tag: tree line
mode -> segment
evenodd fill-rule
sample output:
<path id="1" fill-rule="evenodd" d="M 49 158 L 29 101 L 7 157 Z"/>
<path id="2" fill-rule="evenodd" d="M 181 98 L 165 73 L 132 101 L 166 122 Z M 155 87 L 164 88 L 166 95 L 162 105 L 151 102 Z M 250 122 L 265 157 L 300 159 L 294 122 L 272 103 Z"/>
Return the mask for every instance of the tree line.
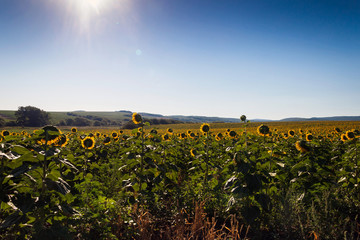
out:
<path id="1" fill-rule="evenodd" d="M 51 118 L 49 113 L 36 107 L 32 106 L 20 106 L 15 113 L 16 120 L 7 121 L 3 118 L 0 117 L 0 127 L 8 126 L 35 127 L 40 127 L 51 123 Z M 80 116 L 74 113 L 66 113 L 70 117 L 55 123 L 55 125 L 62 126 L 94 126 L 98 127 L 105 126 L 121 126 L 122 128 L 129 129 L 135 128 L 131 120 L 121 121 L 115 121 L 105 118 L 97 116 L 88 115 L 84 116 Z M 152 125 L 165 124 L 170 124 L 183 123 L 183 122 L 171 119 L 144 119 Z"/>

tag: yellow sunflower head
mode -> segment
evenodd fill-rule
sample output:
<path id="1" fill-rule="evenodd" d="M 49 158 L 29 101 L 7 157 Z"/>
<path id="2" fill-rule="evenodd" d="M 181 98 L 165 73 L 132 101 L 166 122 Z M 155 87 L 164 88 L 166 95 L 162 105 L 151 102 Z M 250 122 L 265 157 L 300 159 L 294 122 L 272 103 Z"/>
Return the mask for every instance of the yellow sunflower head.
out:
<path id="1" fill-rule="evenodd" d="M 74 133 L 78 132 L 77 131 L 77 129 L 78 128 L 75 127 L 71 128 L 71 132 Z"/>
<path id="2" fill-rule="evenodd" d="M 197 153 L 195 149 L 191 149 L 190 152 L 191 156 L 194 157 L 198 154 Z"/>
<path id="3" fill-rule="evenodd" d="M 3 137 L 11 135 L 9 134 L 11 133 L 7 130 L 3 130 L 1 133 L 1 134 Z"/>
<path id="4" fill-rule="evenodd" d="M 340 133 L 341 132 L 340 128 L 336 127 L 334 128 L 335 132 Z"/>
<path id="5" fill-rule="evenodd" d="M 200 128 L 200 131 L 203 133 L 208 133 L 210 129 L 210 125 L 206 123 L 203 123 Z"/>
<path id="6" fill-rule="evenodd" d="M 349 130 L 349 131 L 346 132 L 346 137 L 350 140 L 355 138 L 355 136 L 354 132 Z"/>
<path id="7" fill-rule="evenodd" d="M 295 135 L 295 131 L 293 130 L 289 130 L 288 133 L 289 136 L 293 137 Z"/>
<path id="8" fill-rule="evenodd" d="M 308 145 L 307 147 L 306 141 L 302 140 L 298 141 L 295 144 L 296 149 L 302 153 L 305 153 L 310 151 L 310 147 Z"/>
<path id="9" fill-rule="evenodd" d="M 87 136 L 86 138 L 85 136 L 85 138 L 81 140 L 81 144 L 84 149 L 93 149 L 95 145 L 95 139 L 92 137 Z"/>
<path id="10" fill-rule="evenodd" d="M 111 134 L 111 135 L 113 138 L 117 138 L 118 137 L 118 133 L 115 131 L 114 130 Z"/>
<path id="11" fill-rule="evenodd" d="M 269 134 L 270 130 L 268 126 L 262 124 L 262 125 L 259 126 L 257 130 L 258 134 L 262 136 L 265 136 Z"/>
<path id="12" fill-rule="evenodd" d="M 165 142 L 166 141 L 170 140 L 170 138 L 168 134 L 166 132 L 163 136 L 162 134 L 162 138 Z"/>
<path id="13" fill-rule="evenodd" d="M 287 133 L 284 133 L 283 136 L 284 139 L 288 139 L 289 137 Z"/>
<path id="14" fill-rule="evenodd" d="M 138 124 L 140 124 L 142 122 L 142 118 L 141 115 L 135 112 L 134 114 L 133 112 L 132 119 L 133 123 Z"/>
<path id="15" fill-rule="evenodd" d="M 309 133 L 306 135 L 306 141 L 312 141 L 313 139 L 313 135 Z"/>
<path id="16" fill-rule="evenodd" d="M 111 138 L 107 136 L 106 136 L 103 141 L 103 144 L 106 145 L 110 144 L 111 140 Z"/>
<path id="17" fill-rule="evenodd" d="M 68 143 L 68 139 L 67 135 L 63 134 L 61 134 L 60 137 L 57 142 L 57 145 L 61 147 L 65 147 Z"/>
<path id="18" fill-rule="evenodd" d="M 194 139 L 196 137 L 195 133 L 191 132 L 189 135 L 190 138 Z"/>
<path id="19" fill-rule="evenodd" d="M 223 134 L 221 133 L 217 133 L 215 137 L 216 140 L 219 141 L 223 139 Z"/>
<path id="20" fill-rule="evenodd" d="M 187 134 L 185 133 L 180 133 L 179 136 L 180 139 L 185 139 L 187 136 Z"/>
<path id="21" fill-rule="evenodd" d="M 173 129 L 169 128 L 168 127 L 166 132 L 169 134 L 173 134 Z"/>

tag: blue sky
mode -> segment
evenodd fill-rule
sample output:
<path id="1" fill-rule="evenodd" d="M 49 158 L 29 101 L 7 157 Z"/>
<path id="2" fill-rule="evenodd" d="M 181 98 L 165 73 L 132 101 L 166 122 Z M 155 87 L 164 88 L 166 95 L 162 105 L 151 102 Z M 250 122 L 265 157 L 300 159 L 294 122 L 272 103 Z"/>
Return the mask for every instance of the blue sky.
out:
<path id="1" fill-rule="evenodd" d="M 347 115 L 360 115 L 360 1 L 306 0 L 270 1 L 264 0 L 46 0 L 0 0 L 0 77 L 2 92 L 0 96 L 0 109 L 15 110 L 20 106 L 32 105 L 47 111 L 71 111 L 75 110 L 104 111 L 127 110 L 172 115 L 177 114 L 228 117 L 238 117 L 243 114 L 251 118 L 281 119 L 287 117 L 313 117 Z"/>

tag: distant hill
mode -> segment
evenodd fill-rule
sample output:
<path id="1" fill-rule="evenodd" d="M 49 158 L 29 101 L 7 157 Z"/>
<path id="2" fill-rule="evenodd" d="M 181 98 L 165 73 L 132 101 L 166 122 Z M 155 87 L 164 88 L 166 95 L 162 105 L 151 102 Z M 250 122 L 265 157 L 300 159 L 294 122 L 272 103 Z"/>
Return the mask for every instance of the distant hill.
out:
<path id="1" fill-rule="evenodd" d="M 321 117 L 303 118 L 298 118 L 300 117 L 294 118 L 286 118 L 279 120 L 282 121 L 360 121 L 360 116 L 334 116 L 332 117 Z"/>
<path id="2" fill-rule="evenodd" d="M 48 112 L 51 119 L 51 124 L 57 125 L 70 126 L 73 124 L 75 126 L 124 126 L 131 120 L 133 112 L 128 110 L 122 110 L 110 112 L 104 112 L 98 111 L 98 112 L 78 110 L 79 111 L 65 112 Z M 197 116 L 171 115 L 167 116 L 159 114 L 140 112 L 142 116 L 153 124 L 176 123 L 186 122 L 187 123 L 201 123 L 205 122 L 210 123 L 220 122 L 225 123 L 236 123 L 240 122 L 240 118 L 225 118 L 219 117 Z M 280 120 L 258 119 L 250 119 L 251 122 L 260 122 L 283 121 L 360 121 L 360 116 L 334 116 L 332 117 L 324 117 L 302 118 L 301 117 L 285 118 Z M 15 115 L 15 111 L 5 110 L 0 110 L 0 119 L 4 119 L 5 123 L 14 124 L 16 119 Z"/>

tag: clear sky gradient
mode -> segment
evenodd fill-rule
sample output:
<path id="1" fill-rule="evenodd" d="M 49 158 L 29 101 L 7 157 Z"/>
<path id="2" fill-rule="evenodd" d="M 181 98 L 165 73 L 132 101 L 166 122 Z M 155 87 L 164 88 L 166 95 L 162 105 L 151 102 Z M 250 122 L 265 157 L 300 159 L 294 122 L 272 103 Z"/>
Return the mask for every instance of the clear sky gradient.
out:
<path id="1" fill-rule="evenodd" d="M 256 118 L 279 119 L 287 117 L 312 117 L 350 115 L 360 115 L 360 1 L 322 0 L 216 0 L 0 0 L 0 79 L 1 83 L 0 110 L 15 110 L 20 106 L 32 105 L 47 111 L 71 111 L 75 110 L 102 111 L 127 110 L 172 115 L 177 114 L 228 117 L 238 117 L 244 113 L 251 119 Z"/>

